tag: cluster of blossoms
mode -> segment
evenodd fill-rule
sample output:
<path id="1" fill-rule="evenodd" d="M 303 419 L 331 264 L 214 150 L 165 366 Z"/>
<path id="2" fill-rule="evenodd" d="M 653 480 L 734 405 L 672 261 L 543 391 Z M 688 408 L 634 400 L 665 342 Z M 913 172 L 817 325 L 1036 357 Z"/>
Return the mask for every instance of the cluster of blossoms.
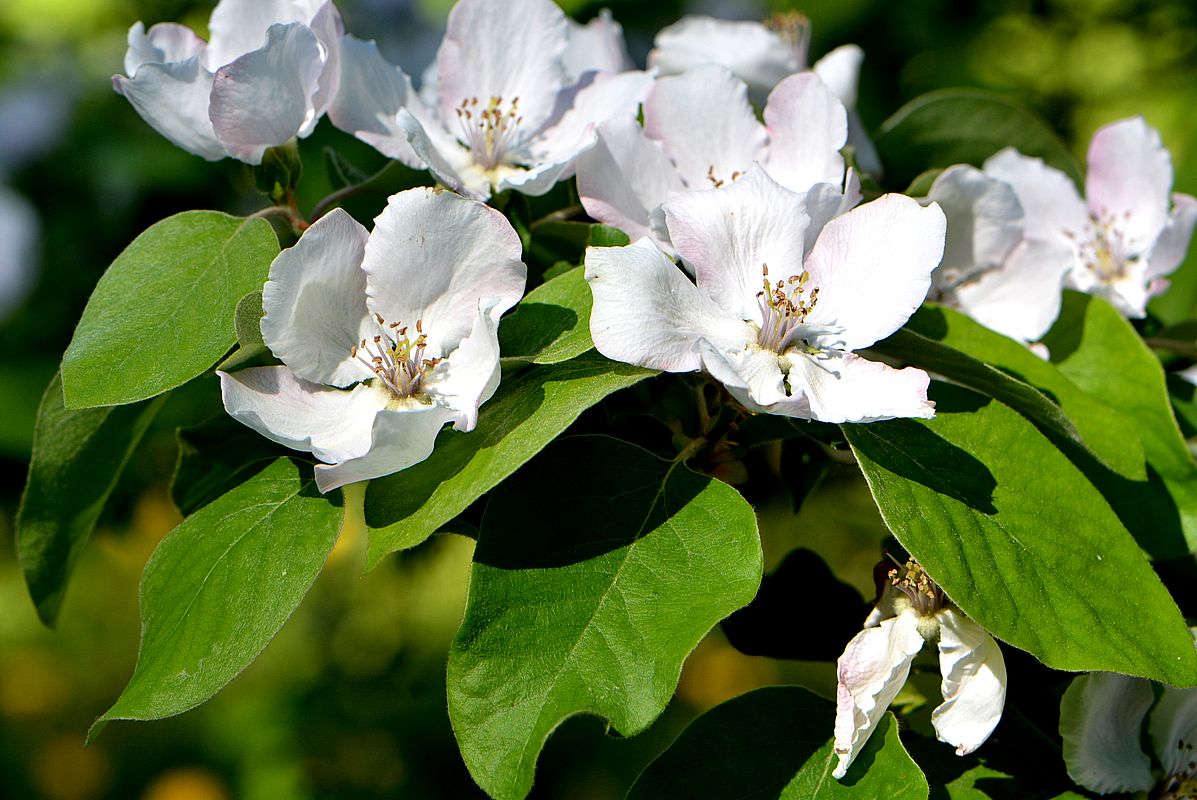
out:
<path id="1" fill-rule="evenodd" d="M 394 196 L 369 231 L 340 209 L 321 218 L 273 262 L 264 292 L 263 340 L 281 364 L 220 375 L 225 407 L 233 417 L 283 445 L 313 453 L 321 491 L 403 470 L 427 458 L 446 423 L 468 432 L 501 378 L 497 325 L 525 292 L 520 236 L 486 201 L 509 190 L 539 196 L 574 176 L 588 217 L 624 230 L 631 244 L 587 249 L 584 273 L 594 296 L 589 328 L 597 351 L 611 359 L 667 372 L 704 371 L 749 411 L 839 424 L 934 416 L 926 372 L 884 364 L 860 353 L 899 329 L 928 297 L 960 308 L 983 324 L 1029 345 L 1042 337 L 1057 316 L 1064 286 L 1105 296 L 1126 315 L 1139 316 L 1183 258 L 1197 218 L 1197 200 L 1170 193 L 1173 167 L 1157 133 L 1135 118 L 1099 130 L 1090 149 L 1084 200 L 1066 174 L 1008 148 L 977 167 L 960 165 L 943 170 L 923 200 L 890 193 L 862 203 L 861 171 L 880 176 L 880 163 L 855 111 L 860 48 L 837 48 L 808 69 L 806 21 L 788 16 L 768 25 L 690 17 L 660 32 L 645 71 L 632 69 L 620 28 L 606 12 L 584 27 L 569 20 L 551 0 L 460 0 L 450 14 L 444 39 L 419 88 L 372 44 L 346 35 L 334 5 L 316 0 L 221 0 L 212 15 L 207 44 L 179 25 L 134 26 L 118 90 L 161 133 L 196 155 L 258 163 L 267 149 L 310 134 L 322 116 L 392 159 L 431 173 L 443 188 L 414 189 Z M 895 569 L 874 613 L 840 658 L 835 746 L 842 778 L 903 683 L 924 641 L 938 645 L 945 700 L 931 718 L 939 737 L 965 755 L 983 743 L 999 721 L 1005 698 L 1005 665 L 995 640 L 959 611 L 918 565 Z M 1145 785 L 1144 768 L 1117 785 L 1133 789 Z"/>

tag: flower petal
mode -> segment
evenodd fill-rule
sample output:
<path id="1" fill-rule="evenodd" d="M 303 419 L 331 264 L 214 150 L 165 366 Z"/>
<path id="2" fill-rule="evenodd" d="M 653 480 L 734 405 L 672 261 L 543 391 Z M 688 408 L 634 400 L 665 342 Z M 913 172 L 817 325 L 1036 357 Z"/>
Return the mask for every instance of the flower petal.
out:
<path id="1" fill-rule="evenodd" d="M 563 114 L 538 135 L 529 149 L 534 162 L 571 162 L 578 154 L 592 146 L 595 140 L 595 126 L 608 120 L 621 119 L 634 120 L 646 96 L 653 84 L 653 77 L 648 73 L 637 71 L 618 73 L 598 73 L 587 78 L 585 84 L 578 87 L 576 93 L 566 95 L 568 107 Z"/>
<path id="2" fill-rule="evenodd" d="M 766 130 L 757 119 L 748 99 L 746 85 L 723 66 L 706 64 L 694 68 L 681 75 L 659 79 L 653 86 L 644 106 L 644 124 L 646 135 L 660 142 L 690 189 L 705 189 L 721 183 L 729 183 L 748 171 L 754 162 L 763 161 L 766 154 Z"/>
<path id="3" fill-rule="evenodd" d="M 360 384 L 348 390 L 330 388 L 303 380 L 284 366 L 250 368 L 231 374 L 218 371 L 224 407 L 231 417 L 271 440 L 290 448 L 310 452 L 323 461 L 337 462 L 361 456 L 370 449 L 374 416 L 388 404 L 389 393 L 366 384 Z"/>
<path id="4" fill-rule="evenodd" d="M 769 282 L 784 281 L 803 272 L 804 231 L 808 220 L 803 208 L 803 197 L 780 186 L 758 166 L 743 177 L 725 188 L 672 194 L 664 205 L 667 225 L 673 245 L 694 271 L 699 289 L 728 312 L 742 320 L 762 321 L 759 300 L 767 264 Z"/>
<path id="5" fill-rule="evenodd" d="M 693 371 L 701 367 L 703 361 L 695 347 L 696 339 L 708 339 L 716 347 L 727 349 L 741 347 L 754 335 L 749 327 L 714 304 L 646 237 L 624 247 L 591 247 L 586 250 L 585 275 L 594 297 L 590 328 L 596 349 L 610 359 L 671 372 Z"/>
<path id="6" fill-rule="evenodd" d="M 264 150 L 286 142 L 314 125 L 316 113 L 312 100 L 323 65 L 317 38 L 307 26 L 299 23 L 272 26 L 268 29 L 266 45 L 239 58 L 216 71 L 209 112 L 214 130 L 231 155 L 250 164 L 260 163 Z"/>
<path id="7" fill-rule="evenodd" d="M 211 14 L 208 26 L 210 37 L 205 63 L 212 72 L 219 67 L 230 63 L 241 56 L 262 47 L 270 27 L 275 24 L 300 23 L 308 25 L 327 0 L 221 0 Z"/>
<path id="8" fill-rule="evenodd" d="M 1073 263 L 1073 251 L 1064 242 L 1030 239 L 1019 242 L 1000 266 L 956 286 L 950 294 L 950 300 L 972 318 L 989 328 L 1014 339 L 1029 343 L 1038 341 L 1054 323 L 1060 310 L 1064 280 Z"/>
<path id="9" fill-rule="evenodd" d="M 1197 198 L 1184 194 L 1174 194 L 1173 199 L 1173 208 L 1164 229 L 1158 238 L 1149 256 L 1149 264 L 1146 274 L 1148 278 L 1158 278 L 1172 273 L 1184 260 L 1192 239 L 1194 227 L 1197 222 Z"/>
<path id="10" fill-rule="evenodd" d="M 804 207 L 810 220 L 806 229 L 804 252 L 809 253 L 813 250 L 815 242 L 828 222 L 857 206 L 862 198 L 859 174 L 849 167 L 842 185 L 838 183 L 817 183 L 804 193 Z"/>
<path id="11" fill-rule="evenodd" d="M 568 29 L 565 15 L 552 0 L 509 0 L 502 2 L 487 0 L 460 0 L 450 13 L 444 38 L 437 55 L 438 88 L 440 118 L 447 122 L 453 121 L 462 102 L 476 98 L 484 105 L 492 97 L 509 104 L 518 98 L 518 110 L 526 130 L 537 130 L 554 110 L 558 93 L 564 84 L 563 54 L 567 45 Z"/>
<path id="12" fill-rule="evenodd" d="M 752 344 L 735 348 L 718 347 L 705 338 L 698 341 L 698 347 L 704 369 L 723 384 L 739 402 L 751 411 L 809 418 L 809 408 L 803 397 L 791 398 L 786 392 L 785 378 L 777 353 Z"/>
<path id="13" fill-rule="evenodd" d="M 497 334 L 497 324 L 487 303 L 479 306 L 472 330 L 453 352 L 449 353 L 445 361 L 435 367 L 424 382 L 425 389 L 434 401 L 455 413 L 454 426 L 457 431 L 469 432 L 476 426 L 479 406 L 491 397 L 499 385 L 500 375 L 500 352 Z"/>
<path id="14" fill-rule="evenodd" d="M 706 16 L 687 16 L 658 32 L 647 64 L 663 75 L 680 74 L 698 65 L 715 63 L 724 66 L 755 90 L 768 92 L 784 78 L 804 68 L 806 61 L 805 42 L 800 49 L 789 45 L 782 37 L 759 22 L 721 20 Z"/>
<path id="15" fill-rule="evenodd" d="M 834 49 L 815 62 L 812 69 L 847 109 L 856 109 L 859 79 L 861 65 L 864 59 L 864 51 L 856 44 L 845 44 Z"/>
<path id="16" fill-rule="evenodd" d="M 312 382 L 341 387 L 373 377 L 371 372 L 349 353 L 360 340 L 377 332 L 366 307 L 366 276 L 361 267 L 368 231 L 342 209 L 334 209 L 306 230 L 295 245 L 279 254 L 271 265 L 269 278 L 263 289 L 264 316 L 261 322 L 263 339 L 274 355 L 284 362 L 297 376 Z"/>
<path id="17" fill-rule="evenodd" d="M 520 259 L 522 250 L 518 235 L 499 211 L 447 191 L 421 187 L 390 196 L 387 207 L 375 220 L 375 227 L 367 242 L 362 267 L 367 275 L 367 304 L 371 312 L 379 314 L 387 321 L 414 325 L 419 319 L 428 337 L 428 358 L 450 354 L 473 328 L 480 300 L 494 299 L 490 312 L 495 321 L 521 298 L 525 286 L 526 268 Z"/>
<path id="18" fill-rule="evenodd" d="M 1147 253 L 1154 244 L 1167 222 L 1173 177 L 1171 158 L 1157 131 L 1146 124 L 1141 116 L 1106 125 L 1097 131 L 1090 144 L 1085 188 L 1089 209 L 1101 219 L 1111 220 L 1115 229 L 1121 232 L 1132 253 Z"/>
<path id="19" fill-rule="evenodd" d="M 569 19 L 568 45 L 563 55 L 563 61 L 567 82 L 576 82 L 584 73 L 592 71 L 619 73 L 633 68 L 632 60 L 628 54 L 622 27 L 613 17 L 609 9 L 604 8 L 584 26 Z"/>
<path id="20" fill-rule="evenodd" d="M 790 354 L 791 367 L 788 376 L 792 396 L 804 395 L 809 405 L 811 418 L 824 422 L 841 423 L 847 422 L 860 423 L 896 418 L 930 418 L 934 416 L 934 404 L 927 399 L 928 375 L 924 371 L 911 367 L 900 369 L 862 358 L 852 353 L 829 351 L 814 356 L 793 350 Z"/>
<path id="21" fill-rule="evenodd" d="M 782 185 L 798 193 L 818 183 L 842 184 L 844 177 L 844 160 L 840 153 L 847 140 L 847 118 L 843 104 L 816 74 L 808 72 L 790 76 L 777 85 L 769 97 L 763 114 L 769 138 L 767 162 L 769 174 Z"/>
<path id="22" fill-rule="evenodd" d="M 1143 720 L 1154 699 L 1150 682 L 1114 673 L 1090 673 L 1076 677 L 1064 694 L 1061 702 L 1059 731 L 1063 741 L 1063 755 L 1069 776 L 1080 785 L 1099 793 L 1146 791 L 1154 787 L 1149 758 L 1139 745 Z"/>
<path id="23" fill-rule="evenodd" d="M 588 215 L 599 221 L 620 228 L 633 240 L 646 236 L 669 239 L 666 231 L 653 230 L 652 211 L 660 206 L 672 191 L 679 191 L 684 188 L 675 169 L 659 145 L 647 137 L 638 123 L 630 119 L 616 119 L 599 125 L 596 145 L 580 156 L 576 162 L 578 195 Z"/>
<path id="24" fill-rule="evenodd" d="M 489 199 L 491 192 L 490 180 L 485 176 L 475 173 L 471 175 L 469 169 L 471 162 L 469 152 L 443 128 L 439 121 L 425 121 L 413 113 L 414 105 L 400 109 L 397 121 L 418 159 L 443 183 L 453 189 L 480 200 Z"/>
<path id="25" fill-rule="evenodd" d="M 206 46 L 205 42 L 186 26 L 173 23 L 161 23 L 153 25 L 147 33 L 142 22 L 137 22 L 130 29 L 127 36 L 128 46 L 124 61 L 126 75 L 134 77 L 138 68 L 145 63 L 169 63 L 180 62 L 202 54 Z"/>
<path id="26" fill-rule="evenodd" d="M 395 473 L 426 460 L 432 454 L 438 434 L 452 416 L 449 410 L 436 404 L 424 405 L 412 402 L 395 409 L 383 409 L 373 419 L 370 450 L 359 457 L 328 465 L 320 464 L 315 467 L 316 483 L 321 492 L 326 492 L 344 485 Z"/>
<path id="27" fill-rule="evenodd" d="M 932 713 L 932 723 L 940 740 L 955 746 L 957 754 L 962 756 L 971 753 L 987 739 L 999 722 L 1004 708 L 1006 689 L 1006 669 L 1000 647 L 989 633 L 962 614 L 948 608 L 938 612 L 940 626 L 939 656 L 942 679 L 941 690 L 945 701 Z"/>
<path id="28" fill-rule="evenodd" d="M 912 660 L 922 647 L 924 641 L 917 628 L 919 619 L 916 611 L 909 610 L 896 617 L 882 620 L 878 626 L 864 629 L 850 641 L 837 663 L 837 703 L 834 746 L 839 761 L 832 776 L 842 780 L 853 761 L 865 744 L 888 707 L 906 681 Z"/>
<path id="29" fill-rule="evenodd" d="M 1164 687 L 1162 696 L 1151 714 L 1149 731 L 1165 775 L 1174 775 L 1191 768 L 1197 758 L 1197 689 L 1180 689 Z"/>
<path id="30" fill-rule="evenodd" d="M 934 275 L 937 286 L 953 285 L 972 273 L 992 269 L 1003 262 L 1023 236 L 1022 222 L 1023 212 L 1013 188 L 1008 184 L 969 165 L 954 165 L 946 169 L 936 178 L 927 195 L 928 199 L 938 203 L 947 220 L 946 244 L 942 260 Z"/>
<path id="31" fill-rule="evenodd" d="M 178 147 L 210 161 L 217 161 L 229 155 L 216 135 L 209 117 L 209 104 L 214 77 L 201 66 L 197 55 L 183 61 L 163 64 L 145 63 L 139 66 L 134 78 L 113 77 L 114 90 L 127 98 L 136 111 L 148 124 Z"/>
<path id="32" fill-rule="evenodd" d="M 986 174 L 1006 182 L 1013 188 L 1024 213 L 1024 228 L 1028 236 L 1047 239 L 1071 239 L 1081 236 L 1089 223 L 1088 210 L 1071 179 L 1061 171 L 1045 164 L 1042 159 L 1025 156 L 1013 148 L 1005 148 L 984 162 L 983 169 Z"/>
<path id="33" fill-rule="evenodd" d="M 810 289 L 819 288 L 818 301 L 808 318 L 808 325 L 837 331 L 822 338 L 821 346 L 850 350 L 864 349 L 898 329 L 924 300 L 931 283 L 931 274 L 943 255 L 946 221 L 943 213 L 935 203 L 923 208 L 916 200 L 891 193 L 856 208 L 828 222 L 804 265 L 810 274 Z"/>
<path id="34" fill-rule="evenodd" d="M 369 144 L 383 154 L 416 169 L 422 169 L 425 163 L 412 149 L 406 132 L 398 123 L 399 110 L 405 107 L 415 108 L 417 113 L 422 104 L 412 87 L 410 78 L 383 58 L 373 41 L 366 42 L 347 35 L 341 42 L 341 66 L 339 86 L 327 115 L 336 127 Z"/>

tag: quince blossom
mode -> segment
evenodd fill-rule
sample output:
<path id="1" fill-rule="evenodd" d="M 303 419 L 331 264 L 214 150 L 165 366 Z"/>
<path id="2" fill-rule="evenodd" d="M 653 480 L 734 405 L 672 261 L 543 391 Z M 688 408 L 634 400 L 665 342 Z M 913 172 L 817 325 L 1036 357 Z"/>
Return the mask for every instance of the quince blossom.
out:
<path id="1" fill-rule="evenodd" d="M 1151 792 L 1151 797 L 1180 799 L 1197 796 L 1197 689 L 1180 689 L 1164 686 L 1157 702 L 1150 681 L 1114 673 L 1089 673 L 1073 680 L 1061 702 L 1059 730 L 1063 741 L 1063 754 L 1068 773 L 1077 783 L 1098 794 L 1142 792 Z M 1150 710 L 1148 732 L 1161 771 L 1153 772 L 1152 761 L 1142 747 L 1141 730 Z"/>
<path id="2" fill-rule="evenodd" d="M 461 0 L 453 7 L 431 76 L 436 86 L 416 94 L 407 76 L 384 61 L 374 45 L 348 39 L 340 91 L 330 116 L 334 124 L 409 166 L 429 169 L 442 183 L 480 200 L 507 189 L 538 196 L 573 174 L 574 158 L 594 144 L 596 124 L 615 117 L 634 118 L 652 79 L 646 72 L 607 72 L 586 45 L 578 42 L 581 35 L 552 0 Z M 611 43 L 612 30 L 601 30 L 596 34 Z M 579 77 L 571 83 L 568 76 L 581 70 Z"/>
<path id="3" fill-rule="evenodd" d="M 577 181 L 580 200 L 590 217 L 623 229 L 630 237 L 651 236 L 666 252 L 673 252 L 660 206 L 672 192 L 717 188 L 733 183 L 759 161 L 773 179 L 794 192 L 812 192 L 807 211 L 823 222 L 858 204 L 860 197 L 858 177 L 850 171 L 845 182 L 845 164 L 840 152 L 847 139 L 845 108 L 817 75 L 806 73 L 786 77 L 770 94 L 760 123 L 748 99 L 747 84 L 723 66 L 705 63 L 680 74 L 655 81 L 644 104 L 644 128 L 631 119 L 612 120 L 600 126 L 598 144 L 577 159 Z"/>
<path id="4" fill-rule="evenodd" d="M 1006 670 L 1000 647 L 986 631 L 958 611 L 917 563 L 911 560 L 900 570 L 891 570 L 877 607 L 866 621 L 864 629 L 851 640 L 837 663 L 837 708 L 833 746 L 839 760 L 832 776 L 841 780 L 908 677 L 912 661 L 926 642 L 937 642 L 942 678 L 941 691 L 945 701 L 932 712 L 932 723 L 940 740 L 955 746 L 958 755 L 967 755 L 985 742 L 1000 720 L 1005 700 Z"/>
<path id="5" fill-rule="evenodd" d="M 890 194 L 822 224 L 807 213 L 807 198 L 783 188 L 757 167 L 727 188 L 673 194 L 663 207 L 669 236 L 696 280 L 695 284 L 646 236 L 625 247 L 587 248 L 584 271 L 594 296 L 590 327 L 596 348 L 608 358 L 671 372 L 707 370 L 750 410 L 832 422 L 859 422 L 899 417 L 932 417 L 934 411 L 926 396 L 928 374 L 912 368 L 898 370 L 855 354 L 899 328 L 924 299 L 943 249 L 944 217 L 936 206 L 924 208 L 910 198 Z"/>
<path id="6" fill-rule="evenodd" d="M 321 491 L 399 471 L 428 458 L 440 429 L 450 421 L 459 432 L 475 428 L 479 406 L 493 394 L 499 383 L 498 319 L 522 296 L 526 277 L 518 236 L 501 213 L 441 189 L 418 188 L 393 195 L 370 232 L 338 208 L 305 230 L 298 243 L 275 258 L 263 294 L 262 339 L 283 365 L 219 373 L 225 410 L 234 418 L 282 445 L 312 453 L 325 464 L 315 466 L 316 481 Z"/>
<path id="7" fill-rule="evenodd" d="M 250 164 L 259 164 L 266 149 L 310 134 L 330 104 L 339 79 L 339 43 L 343 33 L 341 17 L 332 2 L 325 0 L 220 0 L 209 21 L 210 41 L 206 43 L 185 26 L 172 23 L 155 24 L 147 32 L 140 21 L 129 30 L 124 75 L 113 76 L 113 86 L 153 128 L 180 147 L 213 162 L 229 155 Z"/>
<path id="8" fill-rule="evenodd" d="M 1084 201 L 1071 180 L 1063 172 L 1007 147 L 984 163 L 984 173 L 1009 183 L 1025 211 L 1025 229 L 1033 237 L 1065 245 L 1074 255 L 1066 281 L 1069 287 L 1106 298 L 1127 317 L 1145 317 L 1147 300 L 1167 289 L 1165 277 L 1181 265 L 1197 219 L 1197 199 L 1183 194 L 1169 195 L 1174 180 L 1171 159 L 1158 134 L 1140 116 L 1106 125 L 1095 133 L 1089 149 Z"/>
<path id="9" fill-rule="evenodd" d="M 1028 222 L 1014 190 L 1004 182 L 968 165 L 955 165 L 944 170 L 935 180 L 926 198 L 939 204 L 947 219 L 947 236 L 943 261 L 933 275 L 932 299 L 958 308 L 985 326 L 1024 343 L 1038 342 L 1059 315 L 1064 279 L 1073 262 L 1073 250 L 1062 242 L 1036 238 L 1027 233 Z"/>
<path id="10" fill-rule="evenodd" d="M 701 64 L 720 64 L 746 82 L 756 97 L 763 97 L 789 75 L 807 70 L 810 33 L 809 21 L 801 13 L 778 14 L 766 22 L 725 20 L 699 15 L 688 16 L 658 32 L 647 65 L 662 75 L 679 74 Z M 860 68 L 865 53 L 857 45 L 849 44 L 835 48 L 809 68 L 827 84 L 846 107 L 848 118 L 848 142 L 855 150 L 856 162 L 866 173 L 881 174 L 880 159 L 856 110 Z"/>

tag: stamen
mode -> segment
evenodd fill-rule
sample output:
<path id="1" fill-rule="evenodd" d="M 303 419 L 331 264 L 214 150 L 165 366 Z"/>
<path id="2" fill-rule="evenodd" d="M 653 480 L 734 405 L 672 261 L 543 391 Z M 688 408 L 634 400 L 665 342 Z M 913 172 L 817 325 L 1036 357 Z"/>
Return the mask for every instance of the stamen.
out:
<path id="1" fill-rule="evenodd" d="M 781 354 L 805 331 L 803 327 L 817 303 L 819 289 L 815 286 L 808 297 L 804 297 L 810 278 L 809 272 L 804 270 L 800 275 L 791 275 L 785 280 L 778 280 L 775 284 L 770 281 L 767 264 L 762 264 L 762 290 L 757 295 L 762 322 L 757 341 L 761 346 Z"/>
<path id="2" fill-rule="evenodd" d="M 518 110 L 519 98 L 514 96 L 506 106 L 502 97 L 491 97 L 489 103 L 480 109 L 477 96 L 463 100 L 455 110 L 460 130 L 459 138 L 472 154 L 475 164 L 485 170 L 492 170 L 509 161 L 512 154 L 523 142 L 520 129 L 523 119 Z"/>
<path id="3" fill-rule="evenodd" d="M 1083 235 L 1079 236 L 1071 231 L 1064 231 L 1065 236 L 1079 242 L 1079 248 L 1081 259 L 1100 281 L 1107 284 L 1115 282 L 1125 277 L 1129 269 L 1138 263 L 1144 255 L 1136 248 L 1136 243 L 1125 235 L 1120 224 L 1130 217 L 1129 211 L 1120 218 L 1103 209 L 1100 213 L 1090 212 L 1090 223 L 1086 225 Z"/>
<path id="4" fill-rule="evenodd" d="M 889 570 L 888 577 L 892 585 L 908 597 L 916 611 L 922 616 L 932 616 L 948 604 L 946 596 L 940 588 L 914 559 L 910 558 L 903 567 Z"/>
<path id="5" fill-rule="evenodd" d="M 381 333 L 361 341 L 351 348 L 350 355 L 369 369 L 397 398 L 408 398 L 419 394 L 423 377 L 441 362 L 443 358 L 426 358 L 427 336 L 422 329 L 422 320 L 417 321 L 416 327 L 419 334 L 413 343 L 407 336 L 407 327 L 400 322 L 388 323 L 377 312 L 374 317 Z"/>

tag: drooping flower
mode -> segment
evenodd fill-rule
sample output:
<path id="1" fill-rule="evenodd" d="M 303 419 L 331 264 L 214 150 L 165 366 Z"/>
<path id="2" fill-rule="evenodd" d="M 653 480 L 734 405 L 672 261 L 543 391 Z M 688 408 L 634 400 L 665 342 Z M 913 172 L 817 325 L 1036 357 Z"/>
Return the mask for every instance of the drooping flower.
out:
<path id="1" fill-rule="evenodd" d="M 334 123 L 387 155 L 415 167 L 427 167 L 442 183 L 480 200 L 509 189 L 532 195 L 545 194 L 556 182 L 572 176 L 575 157 L 595 142 L 595 125 L 611 118 L 634 118 L 652 79 L 647 73 L 584 69 L 577 82 L 568 82 L 566 73 L 591 59 L 580 48 L 563 12 L 552 0 L 460 0 L 449 15 L 446 33 L 437 55 L 431 106 L 411 89 L 411 80 L 382 59 L 373 45 L 347 45 L 341 90 L 330 116 Z M 567 50 L 578 60 L 567 65 Z"/>
<path id="2" fill-rule="evenodd" d="M 1025 212 L 1025 229 L 1033 237 L 1066 245 L 1074 255 L 1066 284 L 1075 289 L 1104 297 L 1128 317 L 1145 317 L 1147 300 L 1168 288 L 1166 277 L 1182 263 L 1197 219 L 1197 199 L 1180 193 L 1169 196 L 1173 180 L 1172 161 L 1157 132 L 1139 116 L 1105 126 L 1096 133 L 1090 145 L 1084 200 L 1068 176 L 1037 158 L 1027 157 L 1008 147 L 985 162 L 984 173 L 1011 184 Z"/>
<path id="3" fill-rule="evenodd" d="M 932 723 L 939 739 L 956 747 L 957 755 L 967 755 L 984 743 L 999 722 L 1004 707 L 1006 671 L 1002 652 L 993 637 L 953 606 L 942 591 L 912 559 L 900 569 L 892 570 L 877 607 L 866 622 L 865 628 L 851 640 L 837 663 L 837 705 L 834 748 L 839 760 L 832 776 L 841 780 L 908 677 L 913 659 L 927 642 L 937 643 L 942 677 L 941 690 L 945 701 L 932 712 Z"/>
<path id="4" fill-rule="evenodd" d="M 147 32 L 140 21 L 129 30 L 124 75 L 113 76 L 114 90 L 126 97 L 145 121 L 178 146 L 210 161 L 230 156 L 251 164 L 259 163 L 265 150 L 311 133 L 332 100 L 339 78 L 339 44 L 343 31 L 340 15 L 331 0 L 220 0 L 209 21 L 210 40 L 206 43 L 185 26 L 172 23 L 155 24 Z"/>
<path id="5" fill-rule="evenodd" d="M 1149 681 L 1114 673 L 1090 673 L 1075 678 L 1061 701 L 1059 730 L 1063 741 L 1063 754 L 1068 773 L 1075 782 L 1096 793 L 1151 792 L 1151 797 L 1161 800 L 1183 800 L 1197 796 L 1197 689 L 1180 689 L 1164 686 L 1158 700 Z M 1144 719 L 1160 770 L 1153 770 L 1152 761 L 1141 746 Z"/>
<path id="6" fill-rule="evenodd" d="M 1024 343 L 1038 342 L 1059 314 L 1064 278 L 1073 261 L 1072 249 L 1061 242 L 1036 238 L 1028 234 L 1027 221 L 1014 190 L 1007 184 L 969 165 L 956 165 L 943 170 L 931 187 L 926 198 L 939 204 L 947 219 L 947 237 L 943 261 L 934 273 L 931 299 L 959 308 L 985 326 Z"/>
<path id="7" fill-rule="evenodd" d="M 856 205 L 860 198 L 859 182 L 854 172 L 845 176 L 845 164 L 840 152 L 847 138 L 846 110 L 818 76 L 811 73 L 791 75 L 771 92 L 760 123 L 748 99 L 746 84 L 722 66 L 705 63 L 682 74 L 656 80 L 644 104 L 644 128 L 631 119 L 612 120 L 600 126 L 598 144 L 578 158 L 577 178 L 580 200 L 591 217 L 624 230 L 631 237 L 650 236 L 667 251 L 672 251 L 660 208 L 672 191 L 714 189 L 731 184 L 759 162 L 773 179 L 792 191 L 805 192 L 818 186 L 807 211 L 822 222 Z"/>
<path id="8" fill-rule="evenodd" d="M 935 205 L 924 208 L 910 198 L 889 194 L 821 225 L 806 209 L 807 197 L 785 190 L 758 167 L 726 188 L 673 194 L 663 207 L 670 240 L 697 281 L 692 281 L 646 236 L 625 247 L 587 249 L 584 272 L 594 296 L 590 328 L 597 349 L 608 358 L 671 372 L 706 370 L 750 410 L 832 422 L 860 422 L 897 417 L 932 417 L 933 405 L 925 398 L 929 377 L 917 368 L 895 369 L 855 354 L 899 328 L 927 295 L 931 273 L 943 253 L 944 217 Z"/>
<path id="9" fill-rule="evenodd" d="M 723 20 L 705 16 L 688 16 L 658 32 L 648 60 L 649 67 L 664 75 L 680 74 L 698 65 L 715 63 L 724 66 L 747 84 L 757 98 L 763 97 L 788 76 L 808 69 L 810 26 L 806 16 L 792 12 L 777 15 L 764 22 Z M 857 45 L 849 44 L 834 49 L 809 67 L 830 87 L 846 108 L 848 117 L 848 142 L 855 150 L 857 165 L 866 172 L 881 174 L 880 159 L 856 110 L 860 68 L 865 54 Z"/>
<path id="10" fill-rule="evenodd" d="M 471 431 L 476 424 L 479 405 L 491 396 L 499 383 L 498 319 L 522 296 L 526 275 L 518 236 L 499 212 L 444 190 L 420 188 L 393 195 L 370 233 L 339 208 L 319 220 L 273 262 L 264 291 L 263 340 L 284 366 L 260 367 L 219 374 L 226 411 L 234 418 L 282 445 L 311 452 L 324 463 L 316 466 L 316 480 L 321 491 L 399 471 L 427 458 L 442 427 L 451 422 L 457 431 Z"/>

